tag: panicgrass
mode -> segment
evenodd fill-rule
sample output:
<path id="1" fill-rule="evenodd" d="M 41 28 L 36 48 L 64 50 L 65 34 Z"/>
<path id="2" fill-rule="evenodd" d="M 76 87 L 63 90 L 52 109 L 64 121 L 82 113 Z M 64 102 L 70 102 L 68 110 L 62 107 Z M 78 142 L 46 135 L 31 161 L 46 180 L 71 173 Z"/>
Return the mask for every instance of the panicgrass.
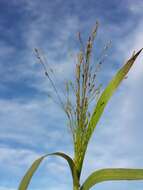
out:
<path id="1" fill-rule="evenodd" d="M 65 88 L 66 92 L 63 92 L 64 96 L 66 93 L 66 101 L 63 101 L 57 88 L 54 81 L 51 76 L 53 74 L 55 79 L 54 70 L 50 68 L 49 65 L 41 52 L 37 49 L 35 49 L 35 54 L 39 62 L 42 66 L 44 70 L 45 75 L 48 79 L 57 97 L 56 102 L 58 99 L 58 103 L 66 114 L 69 122 L 69 127 L 71 132 L 74 145 L 74 149 L 75 155 L 74 160 L 77 167 L 79 171 L 79 176 L 80 174 L 85 152 L 85 147 L 86 147 L 84 139 L 86 138 L 86 132 L 88 124 L 91 114 L 89 107 L 93 100 L 97 99 L 99 96 L 101 88 L 101 84 L 97 86 L 96 82 L 96 78 L 97 74 L 100 70 L 105 54 L 109 47 L 109 45 L 104 47 L 99 59 L 98 59 L 97 63 L 91 62 L 91 59 L 95 38 L 97 34 L 98 26 L 98 21 L 96 24 L 89 37 L 86 44 L 84 45 L 82 38 L 80 33 L 78 33 L 78 39 L 80 47 L 80 51 L 77 55 L 77 62 L 75 66 L 75 78 L 74 82 L 70 81 L 65 81 Z M 75 102 L 72 101 L 70 94 L 71 90 L 75 97 Z"/>
<path id="2" fill-rule="evenodd" d="M 87 190 L 93 186 L 93 185 L 102 181 L 113 180 L 126 180 L 143 179 L 143 170 L 125 169 L 114 169 L 116 170 L 109 169 L 93 172 L 87 179 L 81 187 L 80 182 L 80 177 L 83 163 L 89 140 L 90 140 L 94 130 L 103 112 L 106 105 L 116 89 L 124 78 L 130 69 L 136 59 L 140 53 L 142 49 L 135 54 L 135 52 L 132 56 L 127 62 L 117 73 L 110 82 L 101 94 L 101 84 L 97 85 L 97 76 L 106 57 L 106 53 L 111 44 L 109 43 L 104 47 L 96 63 L 92 60 L 92 56 L 95 39 L 97 34 L 98 26 L 98 21 L 89 36 L 86 44 L 84 44 L 80 33 L 78 33 L 78 40 L 80 45 L 80 49 L 77 55 L 77 61 L 75 67 L 75 77 L 74 81 L 65 81 L 65 89 L 66 90 L 62 91 L 64 95 L 64 99 L 60 96 L 59 89 L 56 85 L 54 79 L 57 77 L 54 73 L 53 69 L 51 69 L 44 56 L 38 49 L 35 49 L 35 54 L 43 68 L 45 75 L 49 81 L 57 98 L 53 100 L 58 103 L 65 113 L 68 119 L 68 125 L 71 132 L 73 142 L 74 150 L 74 158 L 72 159 L 67 155 L 63 153 L 55 153 L 51 155 L 57 155 L 63 157 L 68 163 L 70 167 L 73 178 L 73 190 Z M 21 183 L 20 182 L 19 190 L 26 190 L 34 173 L 42 160 L 49 155 L 45 155 L 34 162 L 33 164 L 24 177 Z M 96 106 L 92 111 L 89 106 L 91 105 L 94 99 Z M 71 95 L 72 93 L 74 96 L 74 101 Z"/>

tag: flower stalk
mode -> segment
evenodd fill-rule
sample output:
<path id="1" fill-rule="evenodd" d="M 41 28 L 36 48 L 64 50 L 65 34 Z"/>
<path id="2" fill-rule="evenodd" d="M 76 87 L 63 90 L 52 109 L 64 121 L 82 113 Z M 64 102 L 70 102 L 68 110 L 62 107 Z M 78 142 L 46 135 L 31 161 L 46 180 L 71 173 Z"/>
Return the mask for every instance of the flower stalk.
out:
<path id="1" fill-rule="evenodd" d="M 80 50 L 77 56 L 77 62 L 75 68 L 75 82 L 70 81 L 66 82 L 65 85 L 66 93 L 62 92 L 67 95 L 64 102 L 58 91 L 56 85 L 52 79 L 51 75 L 53 75 L 53 70 L 50 69 L 48 70 L 45 63 L 42 58 L 38 49 L 35 49 L 36 56 L 43 68 L 46 76 L 51 84 L 61 107 L 64 111 L 68 119 L 69 125 L 70 130 L 72 135 L 74 151 L 74 158 L 71 158 L 67 155 L 63 153 L 59 152 L 54 153 L 50 155 L 54 155 L 59 156 L 63 158 L 68 162 L 71 172 L 73 180 L 73 190 L 88 190 L 94 185 L 100 182 L 112 180 L 143 180 L 143 169 L 126 169 L 122 168 L 110 169 L 104 169 L 93 172 L 85 181 L 81 186 L 80 183 L 80 179 L 84 160 L 88 146 L 88 144 L 97 125 L 107 104 L 114 93 L 120 84 L 125 78 L 137 58 L 143 49 L 141 49 L 136 53 L 134 52 L 130 59 L 121 68 L 112 79 L 101 94 L 101 84 L 97 85 L 97 74 L 104 60 L 104 56 L 110 45 L 106 45 L 101 55 L 101 59 L 99 61 L 96 65 L 92 62 L 92 54 L 95 38 L 97 34 L 98 26 L 98 22 L 97 22 L 87 41 L 86 45 L 85 47 L 80 33 L 78 34 L 78 38 L 80 46 Z M 42 160 L 48 156 L 47 154 L 34 162 L 23 178 L 19 186 L 19 190 L 26 190 L 34 173 L 40 164 Z M 93 110 L 90 110 L 90 106 L 93 100 L 97 100 L 95 106 Z M 73 100 L 70 95 L 72 90 L 75 98 L 73 102 Z"/>

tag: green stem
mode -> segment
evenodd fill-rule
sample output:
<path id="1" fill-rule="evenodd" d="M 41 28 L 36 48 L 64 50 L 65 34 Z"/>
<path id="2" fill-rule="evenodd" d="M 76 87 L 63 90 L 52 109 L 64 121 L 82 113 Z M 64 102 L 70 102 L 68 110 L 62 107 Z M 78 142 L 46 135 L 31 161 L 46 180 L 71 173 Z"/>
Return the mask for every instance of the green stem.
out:
<path id="1" fill-rule="evenodd" d="M 74 185 L 73 190 L 80 190 L 80 187 L 76 186 L 75 187 Z"/>

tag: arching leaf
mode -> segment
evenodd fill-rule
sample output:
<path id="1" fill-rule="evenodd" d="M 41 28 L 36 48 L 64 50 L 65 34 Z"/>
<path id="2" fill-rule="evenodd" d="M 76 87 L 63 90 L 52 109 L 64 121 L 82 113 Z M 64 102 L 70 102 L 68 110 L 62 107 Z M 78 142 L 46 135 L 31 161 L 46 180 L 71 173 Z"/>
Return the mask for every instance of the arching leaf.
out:
<path id="1" fill-rule="evenodd" d="M 59 156 L 65 159 L 68 163 L 72 174 L 73 180 L 73 185 L 75 186 L 79 186 L 79 181 L 77 176 L 77 172 L 73 161 L 69 156 L 63 153 L 59 152 L 54 152 L 56 153 L 48 154 L 47 154 L 41 157 L 35 161 L 34 162 L 30 168 L 28 170 L 22 180 L 19 186 L 18 190 L 27 190 L 28 186 L 29 185 L 32 178 L 32 177 L 38 168 L 43 159 L 47 157 L 47 156 L 51 156 L 54 155 Z"/>

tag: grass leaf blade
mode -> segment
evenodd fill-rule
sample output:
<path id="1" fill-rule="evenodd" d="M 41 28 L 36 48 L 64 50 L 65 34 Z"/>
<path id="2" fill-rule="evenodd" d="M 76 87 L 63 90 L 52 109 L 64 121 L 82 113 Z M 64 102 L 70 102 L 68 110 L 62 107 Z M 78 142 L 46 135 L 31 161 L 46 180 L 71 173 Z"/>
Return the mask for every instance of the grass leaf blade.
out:
<path id="1" fill-rule="evenodd" d="M 127 62 L 117 73 L 112 79 L 109 83 L 105 89 L 102 93 L 100 97 L 94 110 L 88 125 L 87 134 L 87 140 L 88 142 L 90 138 L 101 116 L 108 102 L 113 94 L 116 90 L 117 88 L 125 77 L 134 63 L 136 59 L 142 50 L 141 48 L 137 53 L 132 56 Z"/>
<path id="2" fill-rule="evenodd" d="M 67 155 L 61 152 L 54 152 L 56 153 L 48 154 L 47 154 L 34 161 L 34 162 L 30 168 L 28 170 L 24 176 L 19 186 L 18 190 L 27 190 L 28 186 L 29 185 L 32 178 L 34 174 L 45 157 L 46 158 L 47 156 L 51 156 L 54 155 L 59 156 L 65 159 L 68 163 L 72 174 L 73 180 L 73 185 L 75 186 L 79 186 L 79 181 L 77 175 L 76 169 L 73 161 L 72 158 L 71 158 Z"/>
<path id="3" fill-rule="evenodd" d="M 45 157 L 46 156 L 43 156 L 39 158 L 40 159 L 35 160 L 31 167 L 29 169 L 24 176 L 19 186 L 18 190 L 26 190 L 27 189 L 32 177 L 36 171 L 42 161 Z"/>
<path id="4" fill-rule="evenodd" d="M 131 169 L 119 168 L 115 169 L 117 168 L 113 169 L 104 169 L 93 172 L 86 180 L 81 187 L 81 189 L 79 190 L 88 190 L 92 187 L 98 183 L 104 182 L 106 181 L 123 180 L 143 180 L 143 169 Z"/>

